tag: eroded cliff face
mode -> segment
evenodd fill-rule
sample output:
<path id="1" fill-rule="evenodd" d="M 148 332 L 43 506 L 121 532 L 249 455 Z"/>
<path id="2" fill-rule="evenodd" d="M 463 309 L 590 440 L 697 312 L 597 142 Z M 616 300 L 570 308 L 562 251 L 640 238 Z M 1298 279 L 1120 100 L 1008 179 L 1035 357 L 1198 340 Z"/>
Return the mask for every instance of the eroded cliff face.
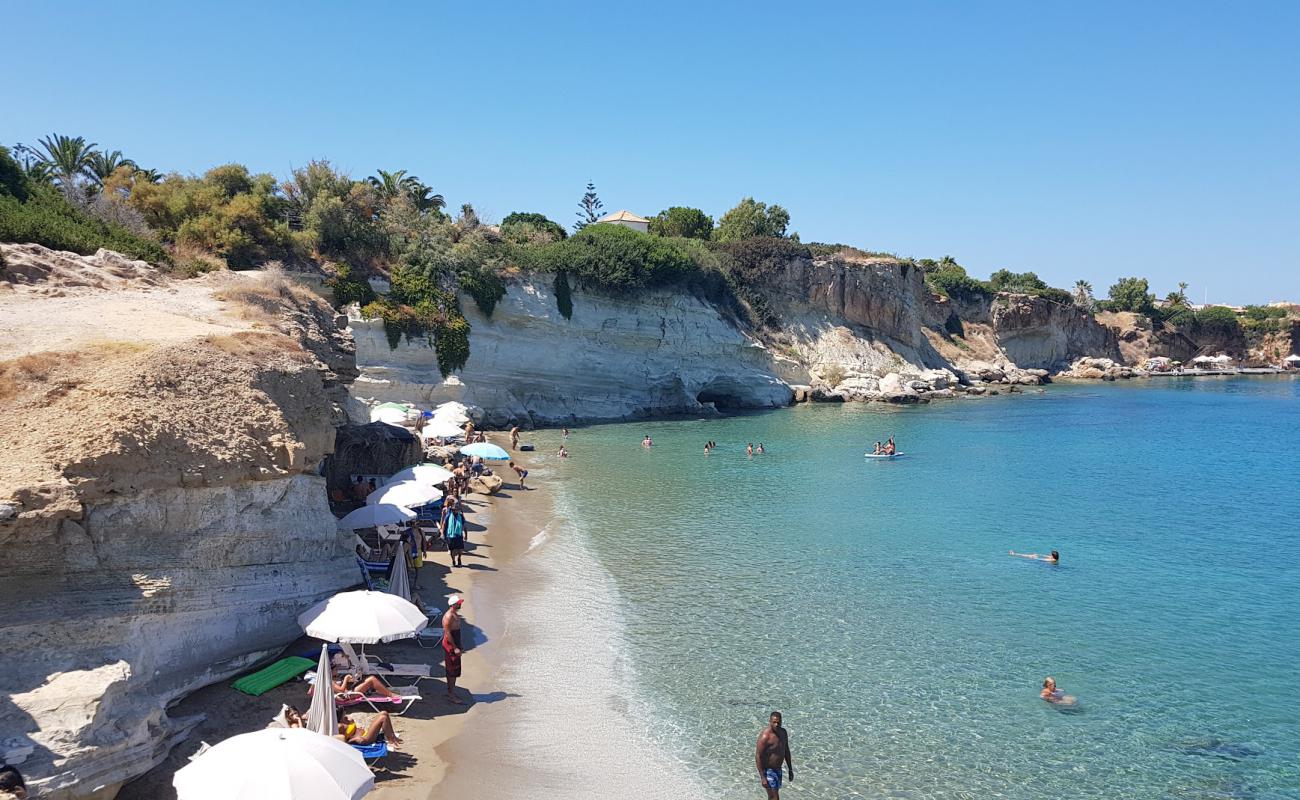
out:
<path id="1" fill-rule="evenodd" d="M 759 408 L 788 403 L 792 397 L 909 402 L 952 396 L 981 383 L 1036 384 L 1082 355 L 1120 359 L 1116 333 L 1080 310 L 1028 295 L 1007 295 L 971 302 L 953 302 L 930 294 L 921 271 L 909 263 L 887 258 L 812 258 L 795 256 L 765 264 L 745 287 L 773 312 L 765 325 L 753 329 L 684 291 L 660 291 L 625 300 L 574 290 L 572 320 L 557 313 L 550 276 L 525 277 L 513 283 L 489 320 L 478 313 L 469 297 L 461 298 L 472 326 L 469 360 L 464 369 L 445 380 L 438 371 L 435 348 L 426 340 L 405 340 L 392 349 L 380 322 L 349 316 L 363 376 L 354 385 L 355 396 L 368 401 L 413 401 L 429 407 L 452 399 L 481 408 L 488 423 L 561 423 L 582 420 L 630 419 L 658 414 L 706 413 L 718 408 Z"/>
<path id="2" fill-rule="evenodd" d="M 508 422 L 563 423 L 578 420 L 619 420 L 674 413 L 707 413 L 716 407 L 739 408 L 777 407 L 789 403 L 793 392 L 779 374 L 780 357 L 706 303 L 684 292 L 657 292 L 626 301 L 574 290 L 572 319 L 559 315 L 549 279 L 514 282 L 488 320 L 467 297 L 462 299 L 471 327 L 469 361 L 455 376 L 444 380 L 438 369 L 435 349 L 424 339 L 404 340 L 391 349 L 381 322 L 349 317 L 361 375 L 352 388 L 355 395 L 369 399 L 415 402 L 427 406 L 453 400 L 482 408 L 490 425 Z"/>
<path id="3" fill-rule="evenodd" d="M 349 341 L 327 306 L 274 277 L 230 275 L 173 283 L 142 264 L 104 253 L 85 258 L 32 247 L 4 245 L 6 260 L 23 264 L 0 283 L 0 432 L 7 455 L 0 467 L 0 606 L 0 647 L 7 655 L 0 681 L 0 731 L 32 750 L 20 766 L 42 798 L 112 798 L 122 783 L 154 766 L 196 721 L 169 717 L 167 706 L 196 688 L 241 671 L 297 637 L 296 615 L 313 601 L 356 582 L 353 558 L 328 509 L 323 482 L 312 470 L 333 447 L 334 430 L 353 370 Z"/>

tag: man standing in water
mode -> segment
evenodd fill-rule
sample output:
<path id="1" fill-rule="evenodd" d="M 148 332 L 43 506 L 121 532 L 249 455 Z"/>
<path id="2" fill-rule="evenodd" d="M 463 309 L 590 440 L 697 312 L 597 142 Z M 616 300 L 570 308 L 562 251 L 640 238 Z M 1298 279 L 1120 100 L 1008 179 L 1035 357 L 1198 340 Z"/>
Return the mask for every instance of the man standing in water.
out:
<path id="1" fill-rule="evenodd" d="M 769 718 L 769 724 L 758 737 L 756 751 L 756 767 L 760 776 L 762 785 L 770 800 L 779 800 L 779 791 L 782 781 L 781 767 L 783 762 L 787 765 L 789 781 L 793 782 L 794 774 L 787 732 L 781 725 L 782 713 L 774 711 Z"/>
<path id="2" fill-rule="evenodd" d="M 448 598 L 448 609 L 444 614 L 442 620 L 443 636 L 442 645 L 445 652 L 445 670 L 448 701 L 454 704 L 464 704 L 454 693 L 456 682 L 461 674 L 461 658 L 462 654 L 460 609 L 464 601 L 463 596 L 453 595 Z"/>

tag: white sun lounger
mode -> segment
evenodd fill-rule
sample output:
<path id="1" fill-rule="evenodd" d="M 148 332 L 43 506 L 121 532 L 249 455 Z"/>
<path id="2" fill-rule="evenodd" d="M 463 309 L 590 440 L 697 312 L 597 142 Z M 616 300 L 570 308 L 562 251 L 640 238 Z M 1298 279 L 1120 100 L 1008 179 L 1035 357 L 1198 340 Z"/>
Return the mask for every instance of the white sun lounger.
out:
<path id="1" fill-rule="evenodd" d="M 363 657 L 359 656 L 350 643 L 340 643 L 343 652 L 353 669 L 359 671 L 365 675 L 376 675 L 382 678 L 397 677 L 421 679 L 431 677 L 430 664 L 404 664 L 392 663 L 385 667 L 381 665 L 378 657 L 368 654 Z"/>

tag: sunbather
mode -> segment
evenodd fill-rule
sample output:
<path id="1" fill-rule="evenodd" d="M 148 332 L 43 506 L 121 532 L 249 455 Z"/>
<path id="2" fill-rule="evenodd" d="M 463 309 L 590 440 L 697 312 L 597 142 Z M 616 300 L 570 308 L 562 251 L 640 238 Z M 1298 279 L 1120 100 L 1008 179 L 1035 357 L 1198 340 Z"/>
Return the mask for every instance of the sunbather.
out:
<path id="1" fill-rule="evenodd" d="M 363 728 L 364 721 L 360 723 L 350 715 L 342 715 L 339 720 L 337 739 L 353 745 L 369 745 L 374 743 L 382 733 L 391 749 L 400 749 L 402 741 L 395 733 L 389 713 L 385 711 L 380 711 L 370 720 L 368 726 Z"/>
<path id="2" fill-rule="evenodd" d="M 332 682 L 335 695 L 352 692 L 370 696 L 397 697 L 397 695 L 376 676 L 370 676 L 360 680 L 353 675 L 348 674 L 343 676 L 342 680 Z"/>

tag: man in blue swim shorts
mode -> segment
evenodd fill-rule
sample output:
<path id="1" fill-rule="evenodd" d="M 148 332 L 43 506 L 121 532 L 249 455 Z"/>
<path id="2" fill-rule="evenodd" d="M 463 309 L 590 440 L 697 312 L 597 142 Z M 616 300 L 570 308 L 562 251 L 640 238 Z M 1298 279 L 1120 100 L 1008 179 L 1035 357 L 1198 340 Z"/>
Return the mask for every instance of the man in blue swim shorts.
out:
<path id="1" fill-rule="evenodd" d="M 794 774 L 787 732 L 782 726 L 782 715 L 774 710 L 769 717 L 769 724 L 758 737 L 756 751 L 756 767 L 769 800 L 779 800 L 779 791 L 782 781 L 781 767 L 783 762 L 787 765 L 789 782 L 793 782 Z"/>

